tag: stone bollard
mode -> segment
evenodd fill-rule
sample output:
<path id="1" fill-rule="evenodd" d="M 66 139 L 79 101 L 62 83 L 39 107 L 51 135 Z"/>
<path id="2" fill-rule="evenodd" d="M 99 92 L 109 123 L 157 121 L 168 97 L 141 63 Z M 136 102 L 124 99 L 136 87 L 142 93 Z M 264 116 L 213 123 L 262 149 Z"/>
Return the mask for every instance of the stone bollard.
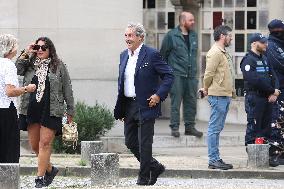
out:
<path id="1" fill-rule="evenodd" d="M 20 168 L 19 164 L 15 163 L 0 163 L 0 188 L 3 189 L 19 189 L 20 187 L 20 181 L 19 168 Z"/>
<path id="2" fill-rule="evenodd" d="M 247 148 L 248 158 L 248 167 L 251 168 L 269 168 L 269 149 L 270 145 L 268 144 L 248 144 Z"/>
<path id="3" fill-rule="evenodd" d="M 91 157 L 91 184 L 92 186 L 101 185 L 99 186 L 106 185 L 117 185 L 119 182 L 119 155 L 115 153 L 102 153 L 98 154 L 92 154 Z"/>
<path id="4" fill-rule="evenodd" d="M 102 153 L 103 151 L 103 142 L 101 141 L 81 141 L 81 160 L 85 161 L 88 164 L 86 165 L 90 165 L 91 163 L 91 154 L 95 154 Z"/>

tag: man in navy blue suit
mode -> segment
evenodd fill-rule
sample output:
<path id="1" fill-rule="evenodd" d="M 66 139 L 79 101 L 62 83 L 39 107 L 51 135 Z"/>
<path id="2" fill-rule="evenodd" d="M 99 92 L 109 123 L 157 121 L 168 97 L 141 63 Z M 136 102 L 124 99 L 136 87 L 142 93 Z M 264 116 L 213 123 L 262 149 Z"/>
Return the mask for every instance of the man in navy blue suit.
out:
<path id="1" fill-rule="evenodd" d="M 172 85 L 174 78 L 172 69 L 162 58 L 158 51 L 143 44 L 145 33 L 144 25 L 131 23 L 127 27 L 125 33 L 125 40 L 128 48 L 120 54 L 120 59 L 118 85 L 118 96 L 114 112 L 114 117 L 124 122 L 124 127 L 125 143 L 127 147 L 134 155 L 140 163 L 140 169 L 137 182 L 137 185 L 153 185 L 156 183 L 158 176 L 165 171 L 165 167 L 155 159 L 152 156 L 152 146 L 153 140 L 155 119 L 161 115 L 161 101 L 165 100 Z"/>

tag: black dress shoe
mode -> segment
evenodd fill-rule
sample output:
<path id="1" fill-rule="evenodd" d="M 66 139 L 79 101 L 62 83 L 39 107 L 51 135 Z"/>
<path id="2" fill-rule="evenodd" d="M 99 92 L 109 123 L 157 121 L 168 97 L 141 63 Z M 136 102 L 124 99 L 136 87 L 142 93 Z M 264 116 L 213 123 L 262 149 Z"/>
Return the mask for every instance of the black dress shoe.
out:
<path id="1" fill-rule="evenodd" d="M 144 186 L 149 185 L 149 181 L 144 181 L 138 180 L 140 181 L 136 181 L 138 182 L 135 184 L 140 185 Z"/>
<path id="2" fill-rule="evenodd" d="M 142 178 L 139 176 L 138 175 L 138 179 L 136 184 L 139 185 L 143 185 L 141 186 L 145 185 L 143 186 L 148 185 L 149 185 L 149 179 L 143 178 Z"/>
<path id="3" fill-rule="evenodd" d="M 151 171 L 151 177 L 149 183 L 149 185 L 154 185 L 156 183 L 157 179 L 165 170 L 165 166 L 161 164 L 160 164 L 159 168 L 157 170 L 153 171 Z"/>

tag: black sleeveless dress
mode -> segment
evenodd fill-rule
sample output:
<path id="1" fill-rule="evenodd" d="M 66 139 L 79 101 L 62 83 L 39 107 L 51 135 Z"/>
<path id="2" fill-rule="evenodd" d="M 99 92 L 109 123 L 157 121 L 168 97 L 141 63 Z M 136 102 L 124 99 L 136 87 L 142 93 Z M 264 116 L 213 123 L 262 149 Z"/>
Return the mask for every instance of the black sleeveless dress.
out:
<path id="1" fill-rule="evenodd" d="M 48 126 L 49 125 L 50 109 L 50 84 L 48 76 L 45 81 L 45 88 L 43 96 L 40 102 L 37 102 L 36 97 L 37 90 L 30 94 L 29 103 L 27 113 L 27 122 L 28 124 L 39 123 L 44 126 Z M 38 89 L 38 77 L 35 75 L 32 80 L 31 83 L 31 84 L 35 84 L 37 87 Z"/>
<path id="2" fill-rule="evenodd" d="M 56 135 L 61 135 L 62 133 L 62 117 L 60 117 L 50 116 L 50 85 L 49 78 L 48 75 L 45 81 L 45 88 L 43 96 L 40 102 L 37 102 L 36 97 L 37 90 L 30 94 L 29 103 L 27 111 L 27 116 L 20 115 L 20 119 L 25 119 L 26 123 L 26 128 L 21 127 L 22 130 L 27 130 L 27 125 L 33 124 L 37 123 L 43 126 L 51 129 L 56 131 Z M 38 86 L 38 77 L 35 75 L 32 80 L 31 84 L 36 84 L 34 85 Z"/>

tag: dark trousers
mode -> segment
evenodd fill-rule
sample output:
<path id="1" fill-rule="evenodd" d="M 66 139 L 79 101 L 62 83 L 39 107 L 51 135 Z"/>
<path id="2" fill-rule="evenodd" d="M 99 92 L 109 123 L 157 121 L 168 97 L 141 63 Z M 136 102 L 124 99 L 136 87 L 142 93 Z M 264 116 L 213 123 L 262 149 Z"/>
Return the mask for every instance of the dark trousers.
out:
<path id="1" fill-rule="evenodd" d="M 278 97 L 277 99 L 277 103 L 274 103 L 273 107 L 272 116 L 272 123 L 273 127 L 271 128 L 272 130 L 271 135 L 271 139 L 272 141 L 276 141 L 279 143 L 284 143 L 284 136 L 282 136 L 281 131 L 284 127 L 284 122 L 283 124 L 284 116 L 284 111 L 282 110 L 284 107 L 284 89 L 281 89 L 281 93 Z M 278 126 L 274 125 L 278 122 L 279 125 Z"/>
<path id="2" fill-rule="evenodd" d="M 150 178 L 150 171 L 156 170 L 159 166 L 159 162 L 152 157 L 152 147 L 154 132 L 154 126 L 155 120 L 154 118 L 141 120 L 138 106 L 137 101 L 133 100 L 126 100 L 126 114 L 124 122 L 124 126 L 125 143 L 127 147 L 134 155 L 140 163 L 139 179 L 143 181 L 148 181 Z"/>
<path id="3" fill-rule="evenodd" d="M 268 102 L 268 98 L 266 97 L 260 97 L 256 96 L 255 101 L 256 99 L 256 103 L 255 107 L 256 111 L 255 110 L 256 126 L 256 137 L 264 137 L 268 139 L 270 138 L 271 130 L 271 124 L 272 110 L 273 104 Z"/>
<path id="4" fill-rule="evenodd" d="M 271 133 L 271 124 L 272 112 L 273 104 L 268 102 L 268 98 L 263 96 L 260 96 L 256 94 L 252 93 L 248 93 L 245 98 L 245 105 L 247 116 L 247 123 L 248 121 L 245 139 L 247 145 L 248 144 L 254 143 L 255 138 L 258 137 L 264 137 L 269 140 Z"/>
<path id="5" fill-rule="evenodd" d="M 255 107 L 254 96 L 256 95 L 250 94 L 246 94 L 245 97 L 245 109 L 247 116 L 247 125 L 245 139 L 245 145 L 250 144 L 254 144 L 255 140 L 256 133 L 255 132 Z"/>

